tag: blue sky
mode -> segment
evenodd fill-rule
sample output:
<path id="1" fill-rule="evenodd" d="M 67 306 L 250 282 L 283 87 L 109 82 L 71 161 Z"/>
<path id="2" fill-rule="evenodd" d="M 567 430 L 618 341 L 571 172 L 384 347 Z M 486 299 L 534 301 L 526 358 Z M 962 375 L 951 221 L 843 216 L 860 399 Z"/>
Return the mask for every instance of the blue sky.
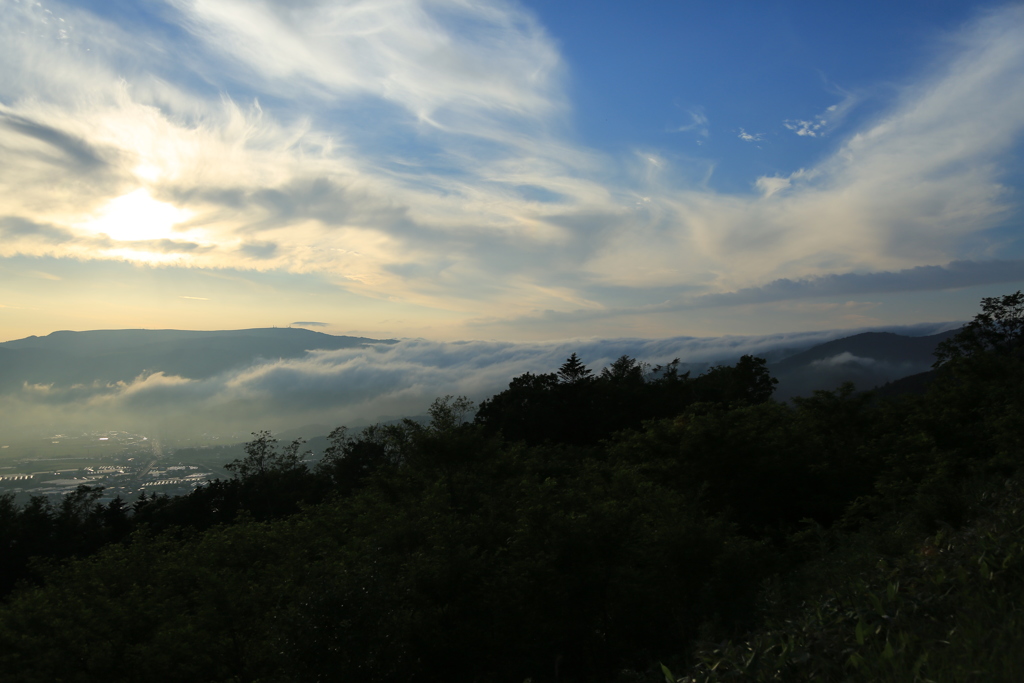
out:
<path id="1" fill-rule="evenodd" d="M 969 319 L 981 297 L 1013 291 L 1023 284 L 1021 142 L 1024 129 L 1024 4 L 947 2 L 653 2 L 485 1 L 160 0 L 68 3 L 0 0 L 0 338 L 9 339 L 61 329 L 150 328 L 216 329 L 320 322 L 322 331 L 380 337 L 528 340 L 775 333 Z"/>
<path id="2" fill-rule="evenodd" d="M 828 2 L 824 3 L 784 2 L 659 2 L 632 4 L 616 2 L 575 3 L 538 0 L 527 4 L 552 34 L 567 62 L 575 65 L 568 87 L 572 100 L 577 131 L 584 143 L 610 151 L 627 151 L 639 145 L 715 165 L 709 184 L 720 191 L 748 191 L 758 176 L 789 173 L 815 163 L 835 147 L 841 136 L 825 137 L 843 126 L 849 131 L 891 105 L 901 88 L 927 73 L 943 55 L 943 41 L 986 6 L 962 2 Z M 813 128 L 830 106 L 842 107 L 842 114 L 820 131 Z M 800 145 L 789 138 L 799 129 L 810 133 Z"/>

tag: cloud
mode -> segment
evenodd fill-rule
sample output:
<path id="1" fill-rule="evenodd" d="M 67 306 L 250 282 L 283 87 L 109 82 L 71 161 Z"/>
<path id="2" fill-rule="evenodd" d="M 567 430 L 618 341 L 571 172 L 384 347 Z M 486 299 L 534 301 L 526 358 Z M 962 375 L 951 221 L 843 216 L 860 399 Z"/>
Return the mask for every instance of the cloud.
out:
<path id="1" fill-rule="evenodd" d="M 689 304 L 698 307 L 726 306 L 807 298 L 893 292 L 942 290 L 982 285 L 1024 282 L 1024 260 L 1004 260 L 1000 261 L 955 261 L 943 266 L 921 266 L 894 272 L 857 273 L 835 274 L 799 280 L 780 279 L 763 286 L 722 293 L 702 295 L 693 298 Z"/>
<path id="2" fill-rule="evenodd" d="M 872 358 L 856 356 L 849 352 L 844 352 L 828 358 L 813 361 L 809 364 L 813 367 L 821 366 L 822 367 L 835 367 L 850 364 L 855 364 L 864 367 L 871 367 L 875 365 L 877 361 Z"/>
<path id="3" fill-rule="evenodd" d="M 755 187 L 762 192 L 764 197 L 769 197 L 774 194 L 790 187 L 792 182 L 790 178 L 774 176 L 761 176 L 755 182 Z"/>
<path id="4" fill-rule="evenodd" d="M 311 90 L 325 99 L 367 94 L 395 104 L 429 125 L 441 128 L 467 117 L 474 120 L 481 110 L 509 114 L 543 115 L 560 106 L 556 90 L 561 65 L 559 56 L 535 19 L 512 6 L 495 3 L 450 3 L 440 6 L 409 0 L 401 0 L 383 5 L 368 0 L 343 3 L 315 0 L 297 5 L 281 0 L 256 3 L 228 0 L 214 4 L 192 0 L 173 0 L 171 4 L 180 11 L 184 25 L 211 51 L 244 66 L 239 75 L 283 97 Z"/>
<path id="5" fill-rule="evenodd" d="M 739 130 L 739 139 L 750 142 L 762 141 L 764 138 L 764 134 L 752 134 L 748 133 L 741 127 Z"/>
<path id="6" fill-rule="evenodd" d="M 251 258 L 261 260 L 272 259 L 278 250 L 278 244 L 271 242 L 249 242 L 241 245 L 238 251 Z"/>
<path id="7" fill-rule="evenodd" d="M 761 296 L 801 296 L 869 278 L 903 287 L 913 276 L 888 276 L 944 263 L 993 260 L 1008 241 L 993 232 L 1018 213 L 1006 176 L 1024 128 L 1024 11 L 1014 5 L 982 15 L 961 30 L 940 59 L 879 116 L 849 132 L 838 125 L 858 100 L 848 93 L 819 116 L 795 116 L 793 132 L 833 136 L 834 150 L 812 166 L 751 179 L 749 192 L 716 192 L 708 179 L 714 162 L 679 159 L 652 149 L 617 158 L 582 146 L 572 132 L 565 66 L 555 43 L 532 15 L 516 5 L 498 2 L 206 2 L 174 0 L 167 11 L 136 25 L 60 4 L 7 3 L 0 17 L 0 141 L 6 161 L 0 168 L 0 255 L 122 260 L 172 267 L 313 273 L 373 301 L 443 314 L 464 324 L 487 317 L 505 323 L 548 310 L 554 316 L 597 315 L 625 308 L 606 293 L 629 291 L 635 312 Z M 114 235 L 95 222 L 119 198 L 145 198 L 151 218 Z M 678 130 L 709 137 L 708 116 L 692 107 Z M 44 9 L 66 20 L 59 30 Z"/>
<path id="8" fill-rule="evenodd" d="M 705 138 L 709 138 L 709 120 L 702 107 L 690 107 L 684 111 L 690 116 L 690 123 L 679 126 L 673 129 L 676 132 L 693 132 L 699 136 Z"/>
<path id="9" fill-rule="evenodd" d="M 823 134 L 822 130 L 827 124 L 827 120 L 823 118 L 819 118 L 815 120 L 787 120 L 783 122 L 784 127 L 795 132 L 798 136 L 817 137 Z"/>
<path id="10" fill-rule="evenodd" d="M 765 285 L 724 292 L 706 294 L 680 293 L 648 304 L 612 307 L 595 306 L 559 311 L 551 309 L 536 311 L 511 319 L 481 318 L 470 322 L 471 327 L 485 329 L 501 325 L 511 329 L 577 329 L 589 323 L 621 321 L 639 316 L 662 318 L 668 314 L 727 307 L 774 304 L 776 311 L 785 312 L 844 313 L 833 324 L 843 319 L 852 327 L 877 327 L 882 323 L 863 318 L 861 314 L 874 307 L 876 303 L 852 301 L 837 303 L 828 299 L 844 299 L 860 295 L 878 295 L 905 292 L 939 291 L 987 285 L 1024 282 L 1024 260 L 995 260 L 991 261 L 955 261 L 942 266 L 921 266 L 899 271 L 833 274 L 803 279 L 778 279 Z"/>
<path id="11" fill-rule="evenodd" d="M 844 120 L 850 111 L 860 100 L 851 93 L 841 91 L 844 97 L 840 102 L 827 107 L 825 111 L 808 120 L 794 119 L 788 119 L 783 122 L 783 126 L 797 135 L 803 137 L 822 137 L 837 128 Z M 741 133 L 741 138 L 746 139 Z"/>
<path id="12" fill-rule="evenodd" d="M 210 298 L 202 297 L 187 296 L 181 295 L 183 296 L 179 296 L 179 298 L 190 300 L 208 301 L 209 299 Z"/>
<path id="13" fill-rule="evenodd" d="M 312 423 L 337 425 L 422 414 L 433 399 L 444 394 L 466 395 L 478 402 L 506 388 L 511 379 L 526 372 L 552 373 L 574 352 L 596 372 L 624 354 L 658 365 L 680 358 L 700 371 L 712 363 L 733 363 L 744 353 L 759 355 L 785 349 L 792 353 L 854 332 L 844 331 L 704 338 L 680 337 L 661 339 L 583 339 L 544 343 L 519 343 L 476 341 L 443 343 L 416 339 L 391 344 L 330 351 L 311 351 L 301 358 L 267 361 L 205 379 L 193 380 L 152 371 L 125 382 L 96 382 L 62 386 L 55 384 L 25 384 L 18 390 L 0 396 L 0 408 L 20 430 L 62 428 L 88 424 L 91 429 L 120 428 L 143 431 L 156 430 L 173 439 L 207 431 L 216 434 L 245 433 L 264 428 L 279 430 Z M 936 325 L 892 329 L 920 334 L 935 332 Z"/>
<path id="14" fill-rule="evenodd" d="M 330 323 L 322 322 L 291 322 L 290 325 L 302 327 L 328 327 Z"/>
<path id="15" fill-rule="evenodd" d="M 97 240 L 97 243 L 103 243 L 112 248 L 116 247 L 121 249 L 134 250 L 144 253 L 181 254 L 192 253 L 200 253 L 214 249 L 212 245 L 203 245 L 193 242 L 169 239 L 158 239 L 156 240 Z"/>
<path id="16" fill-rule="evenodd" d="M 64 242 L 72 241 L 74 237 L 70 231 L 53 225 L 40 224 L 18 216 L 2 216 L 0 220 L 0 236 L 12 242 L 33 242 L 47 244 L 58 244 Z"/>
<path id="17" fill-rule="evenodd" d="M 79 173 L 97 172 L 108 164 L 95 148 L 82 139 L 53 127 L 13 114 L 0 110 L 0 126 L 23 137 L 44 143 L 52 152 L 56 152 L 64 163 L 69 163 L 72 170 Z"/>

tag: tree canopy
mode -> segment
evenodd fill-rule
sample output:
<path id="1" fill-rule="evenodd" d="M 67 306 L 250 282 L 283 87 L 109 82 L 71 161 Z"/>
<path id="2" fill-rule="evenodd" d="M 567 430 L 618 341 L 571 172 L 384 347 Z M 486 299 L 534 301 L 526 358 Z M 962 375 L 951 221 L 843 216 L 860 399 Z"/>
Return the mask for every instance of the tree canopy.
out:
<path id="1" fill-rule="evenodd" d="M 5 681 L 269 681 L 606 682 L 719 681 L 1018 681 L 1024 668 L 1024 621 L 1018 618 L 1024 589 L 1024 544 L 1020 516 L 1024 494 L 1024 368 L 1017 355 L 1019 294 L 983 302 L 982 314 L 945 353 L 926 394 L 882 398 L 847 385 L 783 403 L 770 400 L 774 385 L 763 360 L 749 356 L 691 378 L 675 361 L 653 368 L 625 355 L 595 374 L 574 353 L 556 373 L 520 375 L 473 414 L 466 397 L 441 396 L 428 409 L 429 423 L 404 420 L 359 430 L 335 429 L 324 457 L 313 463 L 299 439 L 282 448 L 268 431 L 254 432 L 231 478 L 210 483 L 187 496 L 101 502 L 101 490 L 83 486 L 56 505 L 37 497 L 22 507 L 0 496 L 0 589 L 0 661 Z"/>
<path id="2" fill-rule="evenodd" d="M 981 300 L 981 311 L 953 337 L 941 343 L 936 352 L 936 367 L 955 361 L 990 353 L 1002 355 L 1021 355 L 1024 338 L 1024 294 L 1019 289 L 1017 292 L 999 297 L 988 297 Z"/>

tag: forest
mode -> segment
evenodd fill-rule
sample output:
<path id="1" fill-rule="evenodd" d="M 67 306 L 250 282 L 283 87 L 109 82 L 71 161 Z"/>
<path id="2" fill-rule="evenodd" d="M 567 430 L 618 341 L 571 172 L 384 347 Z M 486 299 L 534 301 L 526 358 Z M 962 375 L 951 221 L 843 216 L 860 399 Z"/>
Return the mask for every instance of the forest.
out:
<path id="1" fill-rule="evenodd" d="M 477 407 L 463 397 L 441 396 L 429 408 L 430 420 L 334 430 L 325 457 L 311 463 L 300 440 L 280 445 L 269 432 L 259 431 L 229 468 L 233 474 L 178 498 L 157 496 L 101 503 L 102 490 L 83 486 L 56 505 L 39 496 L 23 506 L 0 496 L 0 667 L 5 681 L 211 681 L 229 683 L 332 681 L 560 682 L 877 681 L 1022 681 L 1024 672 L 1024 293 L 982 299 L 980 314 L 940 346 L 928 380 L 873 393 L 849 385 L 784 402 L 773 400 L 774 381 L 762 359 L 749 356 L 691 377 L 675 360 L 655 367 L 626 356 L 596 372 L 574 354 L 551 373 L 522 375 Z"/>

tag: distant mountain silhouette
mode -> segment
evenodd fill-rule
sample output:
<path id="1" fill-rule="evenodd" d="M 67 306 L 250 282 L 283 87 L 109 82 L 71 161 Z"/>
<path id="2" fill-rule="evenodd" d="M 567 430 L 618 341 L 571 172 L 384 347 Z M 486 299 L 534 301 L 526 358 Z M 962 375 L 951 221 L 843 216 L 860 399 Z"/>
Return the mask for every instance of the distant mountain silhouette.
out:
<path id="1" fill-rule="evenodd" d="M 298 358 L 310 350 L 332 350 L 361 347 L 370 344 L 393 344 L 396 340 L 380 340 L 360 337 L 338 336 L 297 328 L 258 328 L 254 329 L 216 331 L 136 330 L 58 331 L 42 337 L 36 336 L 0 343 L 0 390 L 9 390 L 27 383 L 66 386 L 82 383 L 130 381 L 141 374 L 160 372 L 192 379 L 204 379 L 226 371 L 246 367 L 261 359 Z"/>
<path id="2" fill-rule="evenodd" d="M 823 343 L 781 361 L 774 366 L 782 371 L 833 358 L 842 354 L 848 353 L 859 358 L 869 358 L 879 361 L 897 364 L 906 363 L 931 365 L 934 361 L 933 352 L 938 343 L 956 334 L 958 330 L 951 330 L 939 334 L 917 337 L 906 336 L 888 332 L 867 332 Z"/>
<path id="3" fill-rule="evenodd" d="M 858 389 L 866 390 L 928 371 L 934 361 L 933 353 L 939 343 L 956 334 L 958 329 L 918 338 L 886 332 L 868 332 L 824 343 L 770 365 L 773 375 L 780 380 L 776 397 L 782 399 L 809 394 L 818 389 L 834 389 L 844 382 L 853 382 Z M 905 387 L 918 386 L 913 383 L 906 383 Z"/>

